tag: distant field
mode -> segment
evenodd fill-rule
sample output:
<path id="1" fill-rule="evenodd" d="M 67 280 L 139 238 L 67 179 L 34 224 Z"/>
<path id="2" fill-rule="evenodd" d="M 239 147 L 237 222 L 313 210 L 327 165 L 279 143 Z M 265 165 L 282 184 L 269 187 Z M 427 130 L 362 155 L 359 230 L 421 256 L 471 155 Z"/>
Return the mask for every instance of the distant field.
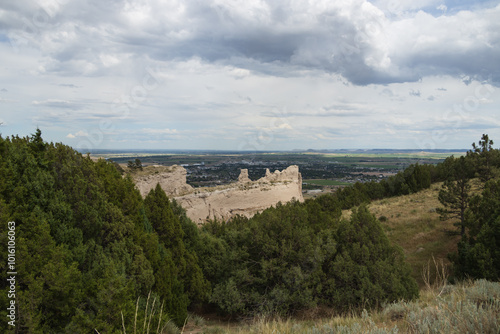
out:
<path id="1" fill-rule="evenodd" d="M 169 166 L 174 165 L 194 166 L 199 165 L 207 167 L 216 167 L 217 173 L 213 168 L 211 173 L 205 170 L 205 174 L 210 173 L 215 177 L 220 177 L 224 170 L 234 174 L 241 168 L 248 168 L 251 174 L 259 170 L 264 173 L 266 167 L 273 171 L 277 169 L 281 170 L 291 165 L 298 165 L 304 178 L 311 179 L 330 179 L 341 178 L 348 174 L 356 175 L 363 172 L 375 171 L 382 172 L 396 172 L 404 169 L 411 164 L 438 164 L 454 152 L 441 153 L 443 152 L 399 153 L 299 153 L 282 152 L 270 153 L 197 153 L 191 153 L 153 154 L 149 152 L 117 153 L 108 153 L 91 155 L 95 158 L 99 157 L 111 159 L 119 163 L 126 163 L 131 160 L 138 158 L 146 165 L 156 164 Z M 456 155 L 462 155 L 459 151 Z"/>
<path id="2" fill-rule="evenodd" d="M 315 154 L 322 155 L 326 157 L 333 157 L 358 158 L 362 157 L 375 158 L 384 158 L 407 159 L 444 159 L 452 155 L 456 157 L 460 156 L 465 155 L 465 151 L 449 152 L 431 152 L 421 151 L 423 152 L 407 153 L 400 153 L 396 152 L 390 153 L 385 152 L 385 153 L 334 153 L 308 153 L 311 154 Z"/>
<path id="3" fill-rule="evenodd" d="M 311 184 L 315 185 L 328 186 L 340 186 L 348 185 L 352 184 L 347 182 L 335 180 L 312 179 L 307 179 L 309 180 L 303 180 L 303 183 Z"/>
<path id="4" fill-rule="evenodd" d="M 193 161 L 208 160 L 214 161 L 223 160 L 231 160 L 240 158 L 247 159 L 273 161 L 285 161 L 289 160 L 303 162 L 319 159 L 325 161 L 336 161 L 340 163 L 357 163 L 365 159 L 371 159 L 375 163 L 383 161 L 400 162 L 407 160 L 407 162 L 425 160 L 442 160 L 452 155 L 457 156 L 465 155 L 465 151 L 449 152 L 410 152 L 400 153 L 397 151 L 392 151 L 380 153 L 348 151 L 340 153 L 302 152 L 232 152 L 228 153 L 215 151 L 211 152 L 174 152 L 170 153 L 162 152 L 142 152 L 138 151 L 128 152 L 117 152 L 108 151 L 90 154 L 91 156 L 115 159 L 137 158 L 136 157 L 162 161 L 167 162 L 171 160 L 183 160 L 191 162 Z"/>

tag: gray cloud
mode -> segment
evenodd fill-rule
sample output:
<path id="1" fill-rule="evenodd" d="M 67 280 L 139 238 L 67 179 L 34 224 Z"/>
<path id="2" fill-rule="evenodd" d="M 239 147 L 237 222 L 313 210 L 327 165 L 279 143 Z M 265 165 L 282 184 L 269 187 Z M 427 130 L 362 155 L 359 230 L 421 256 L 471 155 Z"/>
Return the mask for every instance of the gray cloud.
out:
<path id="1" fill-rule="evenodd" d="M 81 88 L 81 86 L 79 86 L 72 84 L 59 84 L 57 85 L 61 87 L 76 88 Z"/>
<path id="2" fill-rule="evenodd" d="M 421 92 L 418 90 L 412 90 L 414 89 L 410 90 L 409 94 L 410 96 L 419 97 L 421 96 Z"/>
<path id="3" fill-rule="evenodd" d="M 47 100 L 40 101 L 36 101 L 38 100 L 32 101 L 32 105 L 46 107 L 52 108 L 63 109 L 79 110 L 85 107 L 81 103 L 64 100 L 50 99 Z"/>
<path id="4" fill-rule="evenodd" d="M 79 131 L 100 132 L 100 121 L 112 122 L 116 132 L 107 132 L 103 143 L 140 146 L 150 138 L 161 142 L 164 138 L 180 147 L 214 144 L 230 148 L 249 137 L 263 147 L 300 148 L 305 140 L 310 147 L 326 147 L 330 145 L 358 145 L 351 138 L 379 146 L 396 144 L 387 133 L 402 139 L 396 145 L 412 144 L 410 137 L 454 126 L 453 122 L 435 121 L 431 118 L 473 97 L 483 85 L 473 110 L 494 120 L 498 107 L 498 89 L 486 84 L 500 84 L 500 5 L 496 2 L 461 1 L 459 5 L 447 2 L 447 12 L 436 8 L 443 3 L 436 0 L 413 1 L 409 0 L 310 1 L 262 0 L 250 1 L 202 0 L 95 0 L 83 1 L 49 0 L 42 1 L 20 0 L 0 4 L 0 60 L 5 69 L 0 80 L 1 104 L 10 108 L 1 114 L 9 124 L 40 124 L 65 134 L 61 138 L 74 139 Z M 464 122 L 459 130 L 468 131 L 493 124 L 485 120 Z M 153 70 L 158 87 L 145 89 L 145 78 L 150 78 L 148 68 Z M 274 142 L 258 139 L 261 133 L 272 133 Z M 137 144 L 126 138 L 127 131 L 133 133 Z M 160 129 L 176 129 L 176 134 Z"/>
<path id="5" fill-rule="evenodd" d="M 500 7 L 482 9 L 476 13 L 465 14 L 461 12 L 449 17 L 436 17 L 420 15 L 391 22 L 393 18 L 368 2 L 360 1 L 341 4 L 331 2 L 323 6 L 315 3 L 280 1 L 265 1 L 236 4 L 223 2 L 179 1 L 164 2 L 156 1 L 131 3 L 120 0 L 76 2 L 60 1 L 59 5 L 38 7 L 30 1 L 15 2 L 4 6 L 3 27 L 12 38 L 23 36 L 41 50 L 47 58 L 45 70 L 63 75 L 78 74 L 97 76 L 119 70 L 116 66 L 124 65 L 131 56 L 162 61 L 188 59 L 194 56 L 211 63 L 235 64 L 254 71 L 284 76 L 289 75 L 290 69 L 307 69 L 341 74 L 351 82 L 360 85 L 413 81 L 430 74 L 467 75 L 476 79 L 500 82 L 500 66 L 496 60 L 500 58 L 500 27 L 497 18 L 500 13 Z M 450 32 L 470 24 L 470 31 L 450 40 Z M 406 47 L 407 43 L 417 44 L 415 49 Z M 423 24 L 436 28 L 430 32 Z M 395 9 L 403 11 L 406 7 L 402 6 Z"/>

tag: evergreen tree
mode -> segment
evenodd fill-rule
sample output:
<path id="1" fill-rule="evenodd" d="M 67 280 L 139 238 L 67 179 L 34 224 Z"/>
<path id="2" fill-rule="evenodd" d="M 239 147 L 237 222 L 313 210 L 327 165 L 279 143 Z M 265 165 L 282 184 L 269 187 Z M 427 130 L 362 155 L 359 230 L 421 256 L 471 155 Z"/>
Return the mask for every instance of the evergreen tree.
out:
<path id="1" fill-rule="evenodd" d="M 459 277 L 485 278 L 491 280 L 496 280 L 500 279 L 500 180 L 491 180 L 486 184 L 482 194 L 474 196 L 471 200 L 471 204 L 469 213 L 467 217 L 467 225 L 469 228 L 469 236 L 463 237 L 458 246 L 458 253 L 453 259 L 455 270 L 455 274 Z"/>
<path id="2" fill-rule="evenodd" d="M 498 150 L 493 149 L 494 142 L 489 137 L 487 134 L 483 134 L 477 145 L 474 142 L 472 145 L 472 150 L 468 152 L 468 156 L 472 158 L 475 164 L 476 171 L 478 176 L 480 177 L 481 181 L 486 182 L 500 175 L 499 171 L 500 155 Z"/>
<path id="3" fill-rule="evenodd" d="M 441 220 L 453 219 L 457 219 L 460 221 L 454 225 L 459 227 L 461 237 L 465 236 L 466 229 L 465 216 L 469 203 L 471 186 L 470 185 L 470 170 L 467 159 L 465 157 L 461 157 L 455 161 L 453 168 L 453 173 L 451 178 L 445 181 L 439 193 L 438 199 L 445 208 L 438 208 L 436 212 L 440 213 Z"/>
<path id="4" fill-rule="evenodd" d="M 133 161 L 128 161 L 128 163 L 127 167 L 132 171 L 139 170 L 143 170 L 143 168 L 141 160 L 138 158 L 137 158 Z"/>
<path id="5" fill-rule="evenodd" d="M 212 222 L 203 227 L 204 233 L 210 233 L 205 238 L 210 241 L 210 252 L 200 254 L 202 263 L 208 263 L 204 267 L 214 286 L 210 300 L 225 314 L 252 314 L 267 312 L 285 315 L 320 304 L 330 305 L 341 311 L 362 305 L 373 306 L 380 302 L 396 300 L 401 298 L 412 299 L 418 295 L 418 288 L 400 250 L 391 246 L 376 218 L 363 206 L 353 214 L 351 221 L 339 221 L 339 216 L 330 215 L 329 201 L 310 200 L 303 203 L 294 202 L 268 209 L 250 219 L 236 217 L 227 222 Z M 215 240 L 216 236 L 223 240 L 218 245 Z"/>
<path id="6" fill-rule="evenodd" d="M 203 301 L 208 292 L 209 286 L 198 264 L 198 258 L 194 251 L 186 249 L 184 242 L 184 232 L 181 225 L 181 219 L 186 227 L 190 226 L 191 238 L 196 239 L 195 233 L 192 229 L 193 223 L 187 221 L 185 214 L 180 208 L 173 205 L 158 183 L 155 188 L 147 195 L 144 201 L 145 213 L 155 232 L 161 245 L 160 260 L 156 265 L 156 284 L 163 298 L 168 301 L 167 308 L 178 324 L 182 324 L 187 315 L 187 306 L 190 302 Z"/>
<path id="7" fill-rule="evenodd" d="M 168 199 L 150 212 L 151 218 L 146 215 L 146 206 L 130 177 L 123 178 L 112 162 L 101 160 L 95 162 L 63 144 L 44 143 L 41 132 L 38 128 L 34 135 L 23 138 L 15 136 L 0 139 L 0 217 L 3 222 L 14 221 L 16 225 L 16 294 L 18 316 L 16 327 L 27 333 L 91 333 L 96 327 L 101 333 L 122 331 L 122 312 L 126 323 L 134 317 L 136 298 L 150 293 L 163 299 L 170 315 L 180 325 L 185 318 L 190 300 L 205 300 L 208 287 L 193 251 L 186 250 L 182 242 L 183 234 L 177 215 L 173 213 Z M 8 305 L 6 276 L 7 252 L 0 252 L 0 303 Z M 7 223 L 0 225 L 0 243 L 7 244 Z M 0 332 L 8 332 L 7 322 L 0 322 Z M 6 318 L 6 309 L 2 309 L 0 315 Z M 198 238 L 191 228 L 192 240 Z M 152 225 L 159 230 L 159 235 L 154 231 Z M 191 226 L 189 221 L 185 221 L 184 226 Z M 157 216 L 166 217 L 164 221 Z"/>
<path id="8" fill-rule="evenodd" d="M 404 261 L 404 256 L 401 249 L 391 245 L 380 224 L 377 220 L 368 210 L 365 204 L 352 211 L 351 221 L 342 221 L 337 231 L 337 254 L 327 269 L 327 280 L 325 284 L 325 302 L 343 310 L 347 310 L 351 307 L 369 306 L 384 302 L 402 299 L 411 299 L 418 296 L 418 287 L 411 275 L 409 267 Z"/>

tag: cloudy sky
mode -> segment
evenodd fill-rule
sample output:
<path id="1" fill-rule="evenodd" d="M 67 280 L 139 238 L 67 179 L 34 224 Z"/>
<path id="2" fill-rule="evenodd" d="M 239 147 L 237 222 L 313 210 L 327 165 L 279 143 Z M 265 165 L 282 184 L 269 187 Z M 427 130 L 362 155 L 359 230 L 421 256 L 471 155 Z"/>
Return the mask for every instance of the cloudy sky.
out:
<path id="1" fill-rule="evenodd" d="M 106 148 L 265 150 L 367 148 L 423 149 L 444 148 L 468 148 L 485 133 L 500 144 L 500 1 L 397 0 L 273 0 L 82 0 L 0 0 L 0 131 L 4 137 L 11 134 L 28 135 L 40 127 L 45 139 L 85 149 Z"/>

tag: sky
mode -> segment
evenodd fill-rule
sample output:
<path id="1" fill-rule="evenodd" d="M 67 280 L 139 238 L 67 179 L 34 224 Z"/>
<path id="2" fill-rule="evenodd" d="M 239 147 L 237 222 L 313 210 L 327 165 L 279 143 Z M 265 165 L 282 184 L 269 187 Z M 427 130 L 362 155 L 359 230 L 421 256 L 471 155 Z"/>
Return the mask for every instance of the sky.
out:
<path id="1" fill-rule="evenodd" d="M 500 144 L 500 1 L 397 0 L 289 0 L 183 0 L 37 0 L 0 0 L 0 132 L 3 137 L 11 135 L 27 136 L 41 128 L 44 140 L 63 143 L 79 149 L 196 149 L 257 151 L 307 149 L 467 149 L 485 133 Z"/>

